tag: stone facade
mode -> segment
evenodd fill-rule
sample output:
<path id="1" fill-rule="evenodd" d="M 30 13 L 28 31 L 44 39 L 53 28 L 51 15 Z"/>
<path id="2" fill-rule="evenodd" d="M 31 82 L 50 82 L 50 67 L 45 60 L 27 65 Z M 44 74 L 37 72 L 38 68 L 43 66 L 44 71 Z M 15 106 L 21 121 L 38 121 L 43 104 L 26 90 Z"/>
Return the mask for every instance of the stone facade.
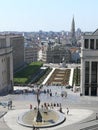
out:
<path id="1" fill-rule="evenodd" d="M 15 72 L 17 70 L 24 65 L 24 37 L 20 34 L 15 34 L 13 35 L 9 35 L 12 47 L 13 47 L 13 68 Z"/>
<path id="2" fill-rule="evenodd" d="M 97 29 L 94 33 L 87 35 L 88 34 L 84 34 L 82 41 L 81 56 L 81 93 L 84 95 L 98 96 L 98 31 Z"/>
<path id="3" fill-rule="evenodd" d="M 26 46 L 25 49 L 25 62 L 28 63 L 34 62 L 38 60 L 38 53 L 39 47 L 35 44 L 31 45 L 33 46 Z"/>
<path id="4" fill-rule="evenodd" d="M 10 92 L 13 90 L 13 58 L 12 51 L 12 47 L 10 43 L 10 38 L 7 36 L 0 36 L 0 95 L 4 95 L 2 94 Z"/>
<path id="5" fill-rule="evenodd" d="M 69 50 L 67 49 L 62 45 L 56 45 L 52 46 L 47 46 L 49 47 L 45 50 L 47 51 L 44 51 L 43 58 L 45 62 L 45 59 L 47 63 L 62 63 L 63 61 L 63 60 L 67 63 L 69 63 L 71 59 L 71 54 Z"/>

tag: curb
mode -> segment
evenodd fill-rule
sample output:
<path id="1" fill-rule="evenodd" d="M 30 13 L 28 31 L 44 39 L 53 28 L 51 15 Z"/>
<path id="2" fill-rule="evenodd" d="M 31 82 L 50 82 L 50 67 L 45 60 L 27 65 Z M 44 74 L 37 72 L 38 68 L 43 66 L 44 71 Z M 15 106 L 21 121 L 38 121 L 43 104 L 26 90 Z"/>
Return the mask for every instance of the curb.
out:
<path id="1" fill-rule="evenodd" d="M 2 115 L 1 113 L 0 118 L 1 118 L 8 112 L 2 112 Z"/>

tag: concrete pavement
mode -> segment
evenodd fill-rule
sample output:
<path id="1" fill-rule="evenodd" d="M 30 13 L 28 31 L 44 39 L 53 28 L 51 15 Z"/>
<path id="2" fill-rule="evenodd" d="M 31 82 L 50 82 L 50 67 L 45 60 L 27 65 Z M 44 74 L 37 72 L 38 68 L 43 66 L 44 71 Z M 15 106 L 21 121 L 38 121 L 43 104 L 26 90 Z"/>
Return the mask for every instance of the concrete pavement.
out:
<path id="1" fill-rule="evenodd" d="M 70 90 L 66 90 L 67 92 L 67 97 L 61 97 L 60 93 L 66 89 L 59 86 L 51 86 L 47 88 L 52 90 L 53 96 L 51 97 L 47 94 L 42 93 L 40 96 L 41 104 L 45 103 L 43 102 L 52 103 L 57 103 L 57 102 L 62 104 L 63 112 L 65 112 L 67 120 L 66 118 L 66 121 L 64 123 L 58 126 L 51 128 L 46 128 L 45 130 L 65 130 L 79 130 L 83 128 L 98 124 L 98 120 L 94 119 L 96 118 L 96 113 L 98 113 L 98 97 L 87 97 L 83 96 L 81 97 L 80 98 L 79 93 L 74 93 Z M 18 114 L 19 114 L 24 111 L 28 109 L 29 109 L 29 105 L 32 104 L 33 106 L 33 107 L 37 105 L 36 96 L 35 94 L 29 93 L 30 94 L 26 94 L 14 95 L 15 94 L 4 96 L 5 97 L 0 97 L 0 101 L 8 101 L 10 98 L 13 102 L 13 109 L 11 110 L 7 110 L 7 108 L 3 108 L 3 106 L 0 106 L 0 112 L 7 111 L 7 114 L 4 115 L 4 117 L 0 118 L 0 130 L 31 130 L 31 128 L 24 127 L 18 124 L 17 122 L 17 118 Z M 69 115 L 66 114 L 66 110 L 67 106 L 69 109 Z M 55 95 L 55 92 L 57 92 L 57 95 Z M 43 89 L 45 89 L 44 87 Z"/>
<path id="2" fill-rule="evenodd" d="M 62 127 L 66 127 L 66 126 L 74 124 L 83 120 L 87 118 L 93 114 L 93 111 L 84 109 L 70 109 L 70 111 L 68 115 L 66 113 L 66 109 L 63 109 L 63 111 L 66 115 L 66 121 L 60 125 L 56 126 L 57 127 L 48 128 L 44 128 L 44 130 L 50 130 L 61 129 Z M 4 117 L 4 119 L 9 128 L 11 128 L 13 130 L 31 130 L 31 128 L 26 127 L 22 126 L 17 123 L 18 115 L 22 114 L 21 113 L 26 111 L 28 109 L 21 109 L 17 110 L 12 110 L 7 113 Z M 82 112 L 82 116 L 81 114 Z"/>

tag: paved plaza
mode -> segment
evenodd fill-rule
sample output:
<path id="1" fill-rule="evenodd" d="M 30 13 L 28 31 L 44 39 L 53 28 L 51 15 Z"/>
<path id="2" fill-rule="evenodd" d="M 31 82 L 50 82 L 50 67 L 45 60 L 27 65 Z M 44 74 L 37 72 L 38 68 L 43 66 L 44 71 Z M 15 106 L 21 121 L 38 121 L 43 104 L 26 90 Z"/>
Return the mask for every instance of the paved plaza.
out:
<path id="1" fill-rule="evenodd" d="M 52 95 L 51 97 L 49 94 L 41 93 L 40 95 L 40 99 L 41 101 L 40 106 L 45 103 L 47 103 L 51 104 L 57 103 L 61 104 L 63 113 L 66 117 L 66 121 L 60 125 L 50 128 L 44 128 L 44 130 L 78 130 L 82 129 L 86 127 L 96 126 L 98 124 L 98 120 L 96 118 L 96 113 L 98 113 L 98 97 L 92 97 L 84 96 L 80 96 L 79 92 L 74 93 L 74 92 L 69 89 L 65 89 L 65 87 L 57 86 L 49 86 L 42 89 L 51 89 Z M 30 93 L 26 93 L 24 94 L 12 94 L 5 96 L 0 97 L 0 102 L 6 102 L 10 100 L 12 100 L 13 104 L 13 106 L 11 110 L 7 110 L 9 109 L 0 105 L 0 116 L 1 114 L 0 123 L 0 130 L 32 130 L 32 128 L 25 127 L 17 123 L 18 115 L 22 114 L 21 113 L 26 111 L 30 109 L 30 105 L 31 103 L 33 108 L 37 106 L 36 95 L 37 94 Z M 63 96 L 62 98 L 61 93 L 62 91 L 66 91 L 67 93 L 67 97 Z M 59 107 L 54 107 L 51 109 L 55 110 L 59 110 Z M 67 108 L 69 108 L 69 113 L 67 116 Z M 92 130 L 96 130 L 98 129 L 94 129 Z"/>

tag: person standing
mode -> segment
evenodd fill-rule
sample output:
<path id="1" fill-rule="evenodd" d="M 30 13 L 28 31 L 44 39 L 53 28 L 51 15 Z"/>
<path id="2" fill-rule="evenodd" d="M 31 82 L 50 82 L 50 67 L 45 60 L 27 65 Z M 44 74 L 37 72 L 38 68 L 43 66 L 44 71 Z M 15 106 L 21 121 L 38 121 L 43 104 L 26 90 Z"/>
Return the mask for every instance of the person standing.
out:
<path id="1" fill-rule="evenodd" d="M 33 130 L 35 130 L 35 126 L 33 124 Z"/>
<path id="2" fill-rule="evenodd" d="M 30 104 L 30 110 L 32 110 L 32 104 Z"/>
<path id="3" fill-rule="evenodd" d="M 67 107 L 67 116 L 69 113 L 69 109 Z"/>

